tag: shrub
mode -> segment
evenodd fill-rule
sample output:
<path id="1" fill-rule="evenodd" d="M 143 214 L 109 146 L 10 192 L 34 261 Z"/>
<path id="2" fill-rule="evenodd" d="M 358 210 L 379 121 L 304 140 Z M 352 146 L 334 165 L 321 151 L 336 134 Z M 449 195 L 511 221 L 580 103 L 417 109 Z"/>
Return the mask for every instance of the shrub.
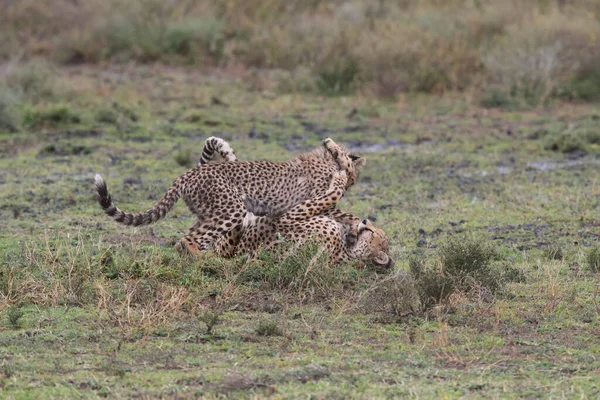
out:
<path id="1" fill-rule="evenodd" d="M 542 142 L 544 149 L 558 152 L 567 153 L 583 150 L 588 150 L 590 146 L 600 144 L 600 125 L 597 121 L 591 120 L 584 120 L 573 126 L 569 126 L 560 130 L 552 130 L 544 137 Z"/>
<path id="2" fill-rule="evenodd" d="M 19 96 L 10 89 L 0 87 L 0 131 L 14 132 L 18 131 L 21 123 L 21 116 L 19 108 Z"/>
<path id="3" fill-rule="evenodd" d="M 211 310 L 204 310 L 197 312 L 196 316 L 200 322 L 202 322 L 206 325 L 207 331 L 205 332 L 209 335 L 212 335 L 214 327 L 219 323 L 219 319 L 222 314 L 222 312 Z"/>
<path id="4" fill-rule="evenodd" d="M 559 245 L 557 243 L 546 248 L 543 253 L 544 257 L 550 260 L 561 260 L 565 257 L 564 253 L 563 248 Z"/>
<path id="5" fill-rule="evenodd" d="M 193 165 L 191 155 L 191 150 L 187 149 L 183 149 L 185 150 L 180 150 L 176 153 L 175 158 L 175 160 L 179 166 L 190 168 Z"/>
<path id="6" fill-rule="evenodd" d="M 260 319 L 258 323 L 258 327 L 256 329 L 256 333 L 260 336 L 283 336 L 283 333 L 279 327 L 276 321 L 268 319 Z"/>
<path id="7" fill-rule="evenodd" d="M 581 72 L 574 77 L 567 86 L 567 90 L 577 99 L 588 101 L 594 101 L 600 99 L 600 62 L 598 62 L 595 70 L 583 73 Z"/>
<path id="8" fill-rule="evenodd" d="M 48 108 L 30 108 L 25 111 L 24 120 L 24 124 L 29 128 L 51 127 L 63 124 L 77 123 L 81 122 L 81 118 L 68 107 L 64 105 L 58 105 L 56 106 L 52 106 Z"/>
<path id="9" fill-rule="evenodd" d="M 52 67 L 45 61 L 41 60 L 36 60 L 22 65 L 11 65 L 3 80 L 8 88 L 23 96 L 33 102 L 38 102 L 41 100 L 52 100 L 56 98 L 56 90 L 55 86 L 56 78 L 56 73 Z"/>
<path id="10" fill-rule="evenodd" d="M 569 153 L 574 152 L 580 150 L 584 150 L 585 144 L 581 137 L 574 135 L 569 132 L 564 131 L 560 132 L 547 135 L 543 143 L 544 149 L 563 153 Z"/>
<path id="11" fill-rule="evenodd" d="M 586 259 L 587 259 L 587 264 L 591 271 L 596 273 L 600 271 L 600 245 L 596 243 L 596 245 L 589 249 Z"/>
<path id="12" fill-rule="evenodd" d="M 118 120 L 118 114 L 112 110 L 108 109 L 102 109 L 98 111 L 97 110 L 95 117 L 96 122 L 108 124 L 116 124 Z"/>
<path id="13" fill-rule="evenodd" d="M 376 25 L 370 32 L 366 32 L 357 45 L 353 47 L 353 55 L 361 72 L 360 81 L 364 88 L 380 96 L 391 97 L 402 92 L 419 92 L 436 93 L 467 88 L 482 71 L 482 64 L 476 50 L 461 38 L 461 33 L 450 26 L 442 14 L 434 12 L 424 12 L 417 21 L 421 22 L 401 24 L 389 22 Z M 434 21 L 435 29 L 430 25 Z"/>
<path id="14" fill-rule="evenodd" d="M 480 105 L 485 108 L 502 108 L 509 109 L 515 106 L 515 102 L 507 92 L 500 89 L 491 89 L 485 91 L 480 101 Z"/>
<path id="15" fill-rule="evenodd" d="M 223 56 L 225 37 L 224 31 L 225 25 L 223 21 L 215 18 L 204 17 L 206 18 L 192 18 L 177 22 L 172 22 L 166 29 L 163 47 L 165 54 L 175 54 L 183 56 L 202 56 L 207 60 L 211 60 L 217 64 Z"/>
<path id="16" fill-rule="evenodd" d="M 419 294 L 412 276 L 402 271 L 398 270 L 391 275 L 384 278 L 375 283 L 365 292 L 365 296 L 361 299 L 360 308 L 367 313 L 383 313 L 397 318 L 401 318 L 413 314 L 419 310 L 420 305 Z"/>
<path id="17" fill-rule="evenodd" d="M 12 329 L 20 329 L 21 327 L 21 318 L 24 314 L 24 313 L 20 307 L 14 306 L 10 306 L 7 310 L 7 318 L 9 325 Z"/>
<path id="18" fill-rule="evenodd" d="M 358 72 L 356 64 L 351 60 L 347 60 L 336 67 L 324 69 L 318 72 L 317 83 L 317 88 L 323 93 L 331 95 L 345 95 L 350 93 L 354 85 Z"/>
<path id="19" fill-rule="evenodd" d="M 426 259 L 419 257 L 414 257 L 409 260 L 410 270 L 418 291 L 421 303 L 422 309 L 426 310 L 437 304 L 445 303 L 453 293 L 473 294 L 475 291 L 482 292 L 497 293 L 508 281 L 518 281 L 523 279 L 522 273 L 517 269 L 509 265 L 496 263 L 499 256 L 495 248 L 478 240 L 454 238 L 447 242 L 440 247 L 436 258 Z"/>
<path id="20" fill-rule="evenodd" d="M 273 249 L 259 251 L 255 260 L 245 263 L 233 265 L 225 265 L 225 271 L 216 271 L 219 275 L 234 276 L 237 284 L 244 284 L 259 285 L 264 290 L 277 290 L 296 295 L 302 300 L 318 300 L 329 297 L 344 290 L 359 287 L 365 283 L 365 277 L 373 272 L 367 269 L 357 269 L 355 265 L 347 264 L 331 265 L 328 253 L 322 249 L 319 243 L 309 241 L 301 246 L 291 242 L 283 242 Z"/>

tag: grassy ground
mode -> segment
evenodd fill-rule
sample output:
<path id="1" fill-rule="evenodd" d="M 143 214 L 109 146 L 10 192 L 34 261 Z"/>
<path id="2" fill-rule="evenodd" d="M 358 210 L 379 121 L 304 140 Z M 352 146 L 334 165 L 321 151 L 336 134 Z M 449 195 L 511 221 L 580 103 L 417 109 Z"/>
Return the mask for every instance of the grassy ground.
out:
<path id="1" fill-rule="evenodd" d="M 600 99 L 600 3 L 596 0 L 533 0 L 529 1 L 433 0 L 309 0 L 92 0 L 74 3 L 70 0 L 19 0 L 0 5 L 0 60 L 10 62 L 42 56 L 64 65 L 98 64 L 113 62 L 161 63 L 205 68 L 211 66 L 236 68 L 260 75 L 259 71 L 270 69 L 274 78 L 267 81 L 279 90 L 334 94 L 362 93 L 381 98 L 395 98 L 406 93 L 442 93 L 465 91 L 484 106 L 511 108 L 544 104 L 555 98 L 591 101 Z M 256 86 L 265 86 L 265 79 L 255 79 Z"/>
<path id="2" fill-rule="evenodd" d="M 523 111 L 482 110 L 462 97 L 406 97 L 390 103 L 366 97 L 322 97 L 304 94 L 278 94 L 252 87 L 233 70 L 206 73 L 174 67 L 106 66 L 14 71 L 11 91 L 4 91 L 0 139 L 0 254 L 0 388 L 4 398 L 246 397 L 378 398 L 400 396 L 428 398 L 499 398 L 598 397 L 600 313 L 598 270 L 600 230 L 600 109 L 595 105 L 554 104 L 548 108 Z M 389 234 L 397 271 L 387 276 L 345 265 L 335 270 L 309 271 L 303 262 L 315 258 L 263 255 L 262 262 L 181 259 L 171 246 L 194 221 L 182 203 L 161 222 L 146 228 L 123 228 L 107 218 L 93 201 L 93 175 L 103 174 L 119 207 L 141 211 L 155 202 L 175 178 L 198 161 L 205 137 L 213 135 L 229 140 L 240 159 L 284 160 L 330 136 L 368 159 L 359 183 L 350 189 L 340 207 L 373 220 Z M 441 305 L 427 308 L 411 288 L 406 271 L 417 264 L 448 269 L 452 260 L 467 261 L 460 253 L 476 254 L 469 242 L 494 247 L 490 265 L 500 271 L 498 288 L 464 280 Z"/>

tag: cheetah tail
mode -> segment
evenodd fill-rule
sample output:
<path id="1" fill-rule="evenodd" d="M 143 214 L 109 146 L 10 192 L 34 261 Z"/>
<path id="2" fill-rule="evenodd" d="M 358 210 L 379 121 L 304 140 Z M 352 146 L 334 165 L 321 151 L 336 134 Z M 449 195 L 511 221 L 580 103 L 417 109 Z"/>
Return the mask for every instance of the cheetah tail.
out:
<path id="1" fill-rule="evenodd" d="M 172 185 L 162 198 L 151 208 L 144 212 L 134 213 L 128 213 L 121 210 L 113 204 L 111 196 L 108 192 L 106 183 L 98 173 L 95 177 L 95 184 L 97 192 L 96 199 L 104 211 L 108 215 L 118 222 L 125 225 L 139 226 L 151 224 L 164 217 L 168 211 L 170 211 L 179 199 L 180 195 L 177 184 Z"/>

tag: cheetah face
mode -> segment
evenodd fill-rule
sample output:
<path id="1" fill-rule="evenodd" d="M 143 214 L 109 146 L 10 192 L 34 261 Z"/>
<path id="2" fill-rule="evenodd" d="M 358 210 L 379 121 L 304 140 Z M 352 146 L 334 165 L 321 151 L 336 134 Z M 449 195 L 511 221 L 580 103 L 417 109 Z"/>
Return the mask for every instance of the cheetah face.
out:
<path id="1" fill-rule="evenodd" d="M 360 257 L 363 261 L 371 263 L 380 268 L 388 270 L 393 268 L 393 262 L 389 254 L 389 245 L 388 238 L 384 231 L 375 227 L 371 221 L 367 219 L 365 219 L 358 224 L 358 239 L 356 245 L 360 251 Z"/>

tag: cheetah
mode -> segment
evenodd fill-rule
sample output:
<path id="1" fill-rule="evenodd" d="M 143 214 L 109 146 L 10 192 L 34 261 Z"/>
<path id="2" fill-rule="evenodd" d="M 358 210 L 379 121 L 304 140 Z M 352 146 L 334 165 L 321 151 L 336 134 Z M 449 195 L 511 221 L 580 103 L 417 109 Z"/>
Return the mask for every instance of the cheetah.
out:
<path id="1" fill-rule="evenodd" d="M 347 178 L 346 170 L 334 171 L 330 187 L 327 194 L 303 202 L 280 215 L 259 216 L 254 214 L 252 201 L 246 201 L 247 212 L 242 223 L 229 231 L 216 242 L 215 251 L 219 256 L 230 257 L 236 254 L 248 254 L 253 257 L 261 247 L 270 248 L 278 243 L 278 233 L 286 240 L 301 244 L 313 238 L 330 254 L 332 263 L 359 261 L 362 265 L 370 265 L 386 270 L 393 268 L 393 262 L 389 254 L 389 240 L 384 231 L 375 227 L 370 220 L 365 219 L 357 223 L 357 239 L 350 245 L 346 239 L 352 229 L 352 225 L 338 222 L 335 217 L 335 213 L 329 214 L 334 208 L 337 202 L 344 194 Z"/>
<path id="2" fill-rule="evenodd" d="M 248 210 L 242 223 L 220 238 L 215 246 L 216 253 L 227 258 L 236 254 L 249 254 L 254 257 L 261 246 L 275 246 L 279 234 L 290 240 L 301 243 L 310 238 L 314 238 L 323 243 L 326 249 L 333 257 L 333 262 L 349 262 L 357 259 L 364 264 L 370 264 L 388 269 L 393 265 L 389 252 L 388 236 L 382 230 L 377 228 L 367 219 L 360 221 L 358 217 L 335 208 L 337 201 L 343 196 L 348 177 L 344 170 L 334 172 L 328 193 L 323 196 L 303 202 L 286 212 L 274 209 L 268 205 L 251 198 L 246 198 L 245 203 Z M 230 145 L 221 138 L 212 137 L 206 140 L 199 166 L 212 161 L 214 152 L 218 152 L 225 161 L 237 161 Z"/>
<path id="3" fill-rule="evenodd" d="M 178 177 L 159 201 L 147 211 L 134 213 L 122 211 L 115 206 L 108 191 L 106 183 L 98 173 L 95 178 L 96 198 L 105 213 L 119 223 L 131 226 L 142 226 L 152 224 L 165 216 L 182 197 L 188 208 L 197 218 L 196 222 L 176 245 L 178 251 L 199 254 L 211 249 L 214 241 L 241 223 L 246 211 L 244 199 L 248 197 L 259 200 L 281 210 L 287 210 L 303 201 L 326 193 L 330 183 L 331 174 L 341 168 L 346 170 L 349 177 L 347 185 L 352 185 L 358 178 L 358 172 L 365 164 L 365 158 L 348 153 L 346 149 L 327 137 L 322 146 L 284 162 L 253 161 L 239 162 L 203 163 Z M 232 151 L 230 156 L 225 158 L 231 160 L 236 159 Z"/>

